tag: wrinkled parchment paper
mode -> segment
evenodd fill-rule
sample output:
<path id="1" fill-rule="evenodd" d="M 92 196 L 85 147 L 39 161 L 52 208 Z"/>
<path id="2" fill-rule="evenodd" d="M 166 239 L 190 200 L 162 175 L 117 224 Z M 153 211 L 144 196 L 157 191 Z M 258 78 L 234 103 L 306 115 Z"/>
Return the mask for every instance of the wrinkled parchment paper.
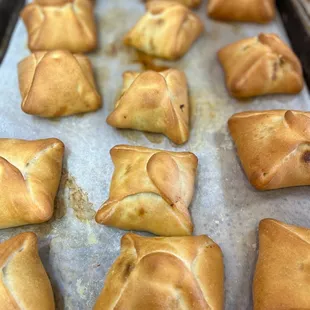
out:
<path id="1" fill-rule="evenodd" d="M 107 198 L 113 167 L 108 151 L 115 145 L 122 143 L 173 150 L 194 152 L 199 157 L 199 168 L 195 195 L 190 209 L 195 227 L 195 234 L 207 234 L 219 244 L 224 252 L 226 275 L 226 310 L 252 309 L 251 285 L 257 254 L 257 225 L 262 218 L 271 217 L 294 224 L 310 227 L 309 200 L 309 187 L 293 188 L 259 193 L 251 187 L 241 168 L 231 139 L 227 130 L 227 119 L 235 112 L 258 109 L 309 109 L 309 92 L 305 89 L 299 96 L 270 96 L 239 102 L 229 97 L 225 88 L 222 70 L 216 58 L 216 51 L 228 43 L 263 32 L 276 32 L 286 41 L 287 39 L 279 17 L 270 25 L 256 25 L 233 23 L 221 23 L 210 20 L 205 16 L 205 2 L 197 12 L 205 22 L 206 31 L 188 53 L 179 61 L 170 63 L 159 61 L 185 71 L 190 88 L 191 110 L 191 134 L 189 142 L 178 148 L 163 136 L 126 130 L 117 130 L 107 125 L 105 119 L 112 110 L 115 99 L 119 94 L 122 86 L 122 73 L 126 70 L 141 70 L 141 65 L 136 62 L 137 54 L 131 49 L 123 47 L 121 39 L 125 32 L 130 29 L 144 12 L 144 5 L 138 0 L 96 0 L 96 10 L 100 47 L 97 52 L 89 55 L 93 63 L 98 87 L 104 98 L 104 105 L 102 109 L 94 113 L 51 120 L 25 115 L 20 108 L 21 98 L 19 92 L 16 66 L 19 61 L 28 55 L 26 30 L 22 22 L 18 23 L 5 59 L 0 68 L 0 137 L 32 139 L 56 137 L 62 140 L 66 146 L 63 178 L 56 204 L 55 217 L 48 223 L 1 230 L 0 241 L 24 231 L 35 231 L 40 238 L 40 254 L 52 282 L 58 309 L 91 309 L 102 287 L 105 276 L 110 266 L 119 253 L 119 243 L 124 231 L 97 225 L 92 217 Z"/>

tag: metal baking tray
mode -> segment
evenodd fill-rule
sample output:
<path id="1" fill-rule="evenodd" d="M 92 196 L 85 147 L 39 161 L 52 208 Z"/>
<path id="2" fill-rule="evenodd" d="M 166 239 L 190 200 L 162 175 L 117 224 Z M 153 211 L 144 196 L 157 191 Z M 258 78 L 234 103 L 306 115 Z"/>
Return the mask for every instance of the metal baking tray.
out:
<path id="1" fill-rule="evenodd" d="M 289 223 L 310 227 L 309 202 L 309 188 L 305 187 L 259 192 L 253 189 L 244 175 L 227 129 L 227 120 L 233 113 L 246 110 L 271 109 L 294 109 L 309 110 L 309 94 L 306 87 L 298 96 L 267 96 L 239 102 L 229 96 L 225 87 L 223 72 L 216 58 L 217 50 L 228 43 L 263 32 L 275 32 L 288 41 L 279 15 L 272 24 L 264 25 L 216 22 L 206 18 L 205 2 L 197 12 L 205 23 L 205 31 L 188 53 L 180 61 L 170 62 L 143 59 L 132 49 L 123 46 L 122 37 L 135 23 L 144 12 L 144 4 L 139 0 L 115 0 L 111 1 L 97 0 L 96 13 L 100 46 L 95 53 L 89 54 L 94 66 L 98 88 L 105 99 L 103 108 L 97 112 L 51 120 L 26 115 L 20 110 L 21 99 L 18 88 L 17 63 L 28 55 L 26 30 L 22 22 L 18 22 L 5 58 L 0 68 L 0 137 L 33 139 L 56 137 L 65 142 L 66 150 L 63 176 L 57 200 L 54 218 L 45 224 L 1 230 L 0 242 L 23 231 L 35 231 L 40 238 L 40 254 L 53 286 L 58 309 L 91 309 L 102 288 L 107 271 L 119 253 L 120 238 L 126 232 L 96 224 L 93 218 L 95 213 L 108 196 L 110 182 L 113 171 L 113 165 L 108 152 L 115 144 L 130 144 L 176 151 L 192 151 L 199 157 L 199 165 L 195 195 L 190 208 L 196 234 L 207 234 L 220 245 L 224 253 L 226 276 L 225 282 L 226 310 L 252 309 L 251 285 L 257 254 L 257 226 L 260 220 L 267 217 L 273 217 Z M 178 68 L 186 73 L 190 90 L 191 112 L 191 132 L 189 142 L 179 148 L 163 136 L 127 130 L 118 130 L 108 126 L 104 120 L 112 110 L 115 100 L 120 93 L 122 85 L 122 73 L 127 70 L 142 70 L 152 62 L 160 66 L 170 66 Z"/>

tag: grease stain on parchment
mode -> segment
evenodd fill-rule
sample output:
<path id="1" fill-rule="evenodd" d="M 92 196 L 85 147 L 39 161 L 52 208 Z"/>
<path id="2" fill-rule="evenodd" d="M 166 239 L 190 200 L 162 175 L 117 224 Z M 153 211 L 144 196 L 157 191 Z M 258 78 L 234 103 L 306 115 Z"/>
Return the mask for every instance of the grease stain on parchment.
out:
<path id="1" fill-rule="evenodd" d="M 81 299 L 86 300 L 87 298 L 86 293 L 87 289 L 86 286 L 82 285 L 82 280 L 80 279 L 78 279 L 76 283 L 77 290 L 76 290 L 79 295 Z"/>
<path id="2" fill-rule="evenodd" d="M 64 216 L 68 207 L 72 209 L 76 218 L 82 221 L 92 220 L 94 217 L 96 212 L 93 208 L 93 204 L 89 200 L 88 195 L 77 183 L 75 178 L 65 169 L 63 169 L 62 180 L 61 178 L 59 193 L 56 200 L 56 204 L 55 217 L 60 218 Z"/>
<path id="3" fill-rule="evenodd" d="M 144 137 L 150 142 L 154 144 L 160 144 L 162 143 L 164 139 L 164 135 L 157 133 L 145 132 L 136 130 L 124 129 L 119 129 L 118 132 L 122 137 L 126 138 L 129 142 L 138 143 L 143 143 L 143 137 Z"/>

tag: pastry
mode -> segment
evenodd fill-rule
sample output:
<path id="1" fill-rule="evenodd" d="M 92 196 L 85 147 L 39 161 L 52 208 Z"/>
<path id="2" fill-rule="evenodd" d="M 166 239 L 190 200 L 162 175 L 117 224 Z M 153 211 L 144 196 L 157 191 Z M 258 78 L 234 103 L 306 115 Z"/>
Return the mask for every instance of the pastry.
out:
<path id="1" fill-rule="evenodd" d="M 0 200 L 1 209 L 0 216 L 0 229 L 10 227 L 44 222 L 50 219 L 53 213 L 54 205 L 54 200 L 56 195 L 60 180 L 62 168 L 62 162 L 64 151 L 64 146 L 62 142 L 57 139 L 47 139 L 30 141 L 10 139 L 0 139 L 0 187 L 1 191 Z"/>
<path id="2" fill-rule="evenodd" d="M 109 198 L 103 205 L 101 209 L 97 212 L 96 219 L 98 223 L 116 227 L 128 230 L 139 230 L 151 232 L 155 234 L 168 236 L 179 235 L 191 235 L 193 228 L 188 208 L 193 196 L 195 178 L 198 161 L 197 157 L 193 154 L 188 152 L 172 152 L 133 146 L 123 145 L 119 145 L 112 148 L 110 152 L 115 168 L 110 188 L 110 194 Z"/>
<path id="3" fill-rule="evenodd" d="M 273 309 L 277 310 L 310 309 L 310 297 L 309 290 L 310 276 L 309 272 L 310 268 L 310 229 L 285 224 L 279 221 L 271 219 L 264 219 L 259 226 L 259 254 L 254 278 L 253 287 L 254 310 L 268 310 Z"/>
<path id="4" fill-rule="evenodd" d="M 189 105 L 187 83 L 185 74 L 178 70 L 174 69 L 171 69 L 161 72 L 148 71 L 141 73 L 129 71 L 123 74 L 123 88 L 121 96 L 116 103 L 114 111 L 107 117 L 107 123 L 113 127 L 133 129 L 164 134 L 176 144 L 181 144 L 186 142 L 189 137 Z"/>
<path id="5" fill-rule="evenodd" d="M 218 20 L 227 21 L 255 22 L 256 23 L 267 23 L 274 19 L 276 10 L 275 7 L 275 0 L 208 0 L 207 12 L 210 17 Z"/>
<path id="6" fill-rule="evenodd" d="M 91 63 L 86 56 L 79 54 L 72 54 L 67 51 L 58 50 L 54 51 L 36 52 L 20 62 L 18 66 L 20 92 L 22 96 L 22 109 L 25 113 L 36 115 L 43 117 L 57 117 L 97 110 L 101 105 L 101 98 L 96 89 Z"/>
<path id="7" fill-rule="evenodd" d="M 185 6 L 189 7 L 190 8 L 194 8 L 198 7 L 201 3 L 201 0 L 172 0 L 174 1 L 184 5 Z M 143 0 L 146 2 L 155 1 L 159 1 L 157 0 Z"/>
<path id="8" fill-rule="evenodd" d="M 88 52 L 95 49 L 97 45 L 96 28 L 93 10 L 93 3 L 89 0 L 38 0 L 33 3 L 27 5 L 20 14 L 23 19 L 28 32 L 28 46 L 31 51 L 63 49 L 76 53 Z"/>
<path id="9" fill-rule="evenodd" d="M 172 1 L 156 0 L 158 1 L 151 1 L 146 3 L 147 12 L 138 22 L 130 32 L 125 36 L 124 40 L 125 44 L 130 45 L 141 51 L 154 56 L 173 60 L 183 56 L 189 49 L 193 43 L 199 36 L 203 30 L 203 25 L 199 17 L 183 5 Z"/>
<path id="10" fill-rule="evenodd" d="M 1 308 L 7 310 L 15 310 L 19 309 L 28 310 L 51 310 L 55 309 L 53 293 L 49 279 L 38 255 L 37 238 L 35 234 L 31 232 L 27 232 L 18 235 L 0 244 L 0 264 L 1 268 L 0 287 L 0 300 Z"/>
<path id="11" fill-rule="evenodd" d="M 256 37 L 248 38 L 229 45 L 223 48 L 217 53 L 226 75 L 226 84 L 228 89 L 232 96 L 239 98 L 246 97 L 277 93 L 283 93 L 294 94 L 300 92 L 303 87 L 302 67 L 298 59 L 291 49 L 274 34 L 260 34 Z"/>
<path id="12" fill-rule="evenodd" d="M 224 280 L 224 269 L 221 248 L 205 235 L 189 237 L 159 237 L 155 238 L 143 237 L 133 234 L 126 234 L 121 241 L 121 253 L 112 266 L 106 278 L 104 287 L 95 305 L 94 310 L 111 310 L 115 309 L 138 310 L 160 310 L 164 309 L 175 310 L 181 309 L 196 310 L 224 310 L 223 300 L 224 290 L 223 284 Z"/>
<path id="13" fill-rule="evenodd" d="M 238 154 L 246 174 L 252 185 L 258 189 L 265 190 L 295 186 L 310 185 L 310 113 L 298 111 L 280 110 L 271 110 L 269 111 L 252 111 L 239 113 L 232 116 L 229 120 L 229 129 L 235 143 Z"/>

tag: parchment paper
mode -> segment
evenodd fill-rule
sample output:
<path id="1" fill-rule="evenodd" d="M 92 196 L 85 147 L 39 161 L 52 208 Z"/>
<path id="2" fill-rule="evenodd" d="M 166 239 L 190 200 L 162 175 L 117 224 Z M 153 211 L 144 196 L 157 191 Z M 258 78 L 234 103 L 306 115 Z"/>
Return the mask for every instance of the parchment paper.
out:
<path id="1" fill-rule="evenodd" d="M 132 27 L 144 12 L 144 5 L 139 0 L 96 0 L 96 10 L 100 47 L 97 52 L 89 55 L 94 65 L 98 87 L 104 98 L 104 105 L 102 109 L 94 113 L 51 120 L 26 115 L 20 110 L 21 99 L 18 88 L 17 63 L 29 54 L 26 44 L 27 36 L 24 25 L 19 21 L 5 59 L 0 68 L 0 137 L 32 139 L 56 137 L 62 140 L 66 146 L 63 180 L 57 201 L 54 219 L 44 224 L 4 230 L 0 231 L 0 242 L 23 231 L 35 231 L 40 237 L 40 254 L 52 282 L 58 309 L 91 309 L 102 287 L 108 269 L 119 253 L 120 238 L 126 232 L 96 224 L 92 217 L 107 198 L 113 169 L 109 151 L 114 145 L 122 143 L 173 150 L 194 152 L 199 157 L 199 169 L 195 196 L 190 208 L 195 228 L 194 234 L 207 234 L 221 246 L 225 258 L 226 280 L 226 309 L 252 309 L 251 283 L 257 256 L 257 226 L 260 220 L 267 217 L 273 217 L 289 223 L 310 227 L 309 200 L 309 187 L 259 192 L 251 187 L 243 172 L 227 129 L 227 119 L 235 112 L 259 109 L 309 109 L 309 92 L 305 89 L 299 96 L 270 96 L 239 102 L 229 97 L 224 84 L 223 72 L 216 58 L 216 51 L 223 46 L 234 41 L 263 32 L 276 32 L 285 40 L 287 39 L 279 17 L 270 25 L 257 25 L 215 22 L 205 16 L 205 2 L 197 12 L 205 22 L 206 31 L 188 53 L 179 61 L 169 64 L 186 72 L 190 88 L 191 110 L 191 134 L 189 142 L 178 148 L 165 137 L 127 130 L 117 130 L 107 125 L 105 119 L 111 111 L 122 86 L 122 73 L 126 70 L 140 70 L 141 66 L 136 61 L 137 55 L 133 50 L 123 47 L 121 41 L 123 34 Z"/>

